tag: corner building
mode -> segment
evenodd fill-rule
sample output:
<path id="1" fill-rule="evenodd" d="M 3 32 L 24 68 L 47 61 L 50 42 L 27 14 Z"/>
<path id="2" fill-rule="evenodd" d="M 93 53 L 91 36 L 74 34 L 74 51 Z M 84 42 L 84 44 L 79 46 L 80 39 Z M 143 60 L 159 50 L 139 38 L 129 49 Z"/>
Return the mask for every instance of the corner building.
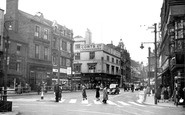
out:
<path id="1" fill-rule="evenodd" d="M 120 82 L 121 77 L 120 70 L 120 52 L 116 51 L 116 50 L 109 47 L 103 44 L 81 44 L 79 50 L 78 54 L 75 54 L 74 67 L 75 74 L 76 74 L 80 73 L 81 77 L 81 83 L 86 84 L 88 88 L 95 88 L 95 85 L 98 83 L 103 85 L 107 85 L 111 83 L 115 83 L 119 84 Z"/>

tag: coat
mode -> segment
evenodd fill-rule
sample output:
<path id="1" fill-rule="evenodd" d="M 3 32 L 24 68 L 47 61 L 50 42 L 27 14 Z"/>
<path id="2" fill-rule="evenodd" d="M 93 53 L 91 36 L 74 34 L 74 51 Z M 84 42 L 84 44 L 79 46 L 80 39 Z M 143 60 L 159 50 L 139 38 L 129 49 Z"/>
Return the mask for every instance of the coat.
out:
<path id="1" fill-rule="evenodd" d="M 96 88 L 96 98 L 99 98 L 100 97 L 100 93 L 99 90 L 100 92 L 100 87 L 98 85 Z"/>
<path id="2" fill-rule="evenodd" d="M 83 98 L 87 98 L 86 92 L 86 88 L 84 87 L 82 87 L 82 96 Z"/>
<path id="3" fill-rule="evenodd" d="M 108 97 L 107 88 L 104 88 L 103 91 L 103 100 L 108 100 Z"/>

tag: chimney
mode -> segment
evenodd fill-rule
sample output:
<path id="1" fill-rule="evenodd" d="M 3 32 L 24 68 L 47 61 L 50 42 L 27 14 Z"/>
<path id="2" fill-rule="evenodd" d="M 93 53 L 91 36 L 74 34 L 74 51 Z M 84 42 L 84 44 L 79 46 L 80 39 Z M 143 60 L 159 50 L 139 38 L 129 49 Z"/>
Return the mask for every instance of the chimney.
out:
<path id="1" fill-rule="evenodd" d="M 18 30 L 18 11 L 19 13 L 18 8 L 18 0 L 6 0 L 6 10 L 5 19 L 5 23 L 7 21 L 11 22 L 12 28 L 15 32 L 16 31 Z"/>

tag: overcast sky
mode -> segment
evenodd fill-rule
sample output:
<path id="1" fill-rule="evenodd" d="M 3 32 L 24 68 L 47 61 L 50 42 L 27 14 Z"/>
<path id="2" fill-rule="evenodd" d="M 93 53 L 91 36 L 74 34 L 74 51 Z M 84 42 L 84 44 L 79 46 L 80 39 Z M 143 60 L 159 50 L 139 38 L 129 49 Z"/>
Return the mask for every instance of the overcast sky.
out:
<path id="1" fill-rule="evenodd" d="M 154 33 L 152 33 L 153 29 L 147 29 L 148 27 L 152 27 L 154 23 L 160 23 L 160 13 L 162 5 L 163 0 L 19 0 L 19 9 L 33 15 L 38 12 L 42 12 L 45 18 L 51 20 L 51 21 L 56 20 L 59 24 L 64 25 L 68 28 L 73 30 L 74 36 L 79 35 L 85 37 L 85 32 L 88 27 L 92 33 L 92 42 L 97 43 L 103 43 L 105 44 L 113 42 L 114 45 L 118 45 L 119 40 L 122 39 L 124 43 L 126 48 L 130 53 L 132 59 L 136 61 L 147 63 L 148 47 L 154 48 L 154 44 L 144 44 L 145 48 L 142 50 L 140 47 L 141 42 L 154 42 Z M 6 0 L 0 0 L 0 8 L 5 10 L 6 6 Z"/>

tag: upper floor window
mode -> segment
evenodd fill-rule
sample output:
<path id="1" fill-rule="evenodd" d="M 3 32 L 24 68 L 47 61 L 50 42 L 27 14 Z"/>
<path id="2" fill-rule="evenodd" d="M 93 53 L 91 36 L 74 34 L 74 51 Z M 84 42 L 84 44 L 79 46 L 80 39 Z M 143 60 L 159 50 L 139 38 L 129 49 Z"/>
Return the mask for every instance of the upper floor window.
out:
<path id="1" fill-rule="evenodd" d="M 20 54 L 22 44 L 21 46 L 21 44 L 17 44 L 17 52 L 16 50 L 17 54 Z"/>
<path id="2" fill-rule="evenodd" d="M 44 50 L 44 59 L 47 60 L 48 60 L 49 55 L 49 51 L 48 47 L 45 47 Z"/>
<path id="3" fill-rule="evenodd" d="M 114 63 L 114 58 L 112 58 L 112 63 Z"/>
<path id="4" fill-rule="evenodd" d="M 67 51 L 67 42 L 63 41 L 62 42 L 62 50 Z"/>
<path id="5" fill-rule="evenodd" d="M 56 37 L 54 37 L 52 41 L 52 44 L 53 48 L 56 48 L 57 46 L 56 47 L 57 41 Z"/>
<path id="6" fill-rule="evenodd" d="M 119 64 L 119 62 L 117 58 L 116 60 L 116 64 Z"/>
<path id="7" fill-rule="evenodd" d="M 109 56 L 107 56 L 107 61 L 109 61 Z"/>
<path id="8" fill-rule="evenodd" d="M 66 58 L 62 57 L 60 57 L 60 65 L 62 66 L 66 66 Z"/>
<path id="9" fill-rule="evenodd" d="M 109 73 L 110 72 L 109 68 L 110 70 L 110 65 L 108 64 L 106 64 L 106 72 Z"/>
<path id="10" fill-rule="evenodd" d="M 114 66 L 111 66 L 111 71 L 113 75 L 114 73 Z"/>
<path id="11" fill-rule="evenodd" d="M 185 37 L 185 20 L 182 19 L 175 22 L 175 39 L 181 39 Z"/>
<path id="12" fill-rule="evenodd" d="M 18 61 L 16 64 L 16 71 L 19 72 L 20 72 L 21 68 L 21 64 L 20 60 L 16 60 Z"/>
<path id="13" fill-rule="evenodd" d="M 94 59 L 95 57 L 95 52 L 90 52 L 90 56 L 89 59 Z"/>
<path id="14" fill-rule="evenodd" d="M 80 73 L 81 71 L 81 64 L 74 64 L 74 70 L 76 73 Z"/>
<path id="15" fill-rule="evenodd" d="M 119 74 L 119 69 L 120 68 L 116 67 L 116 74 Z"/>
<path id="16" fill-rule="evenodd" d="M 44 39 L 48 40 L 48 36 L 49 34 L 48 29 L 44 29 Z"/>
<path id="17" fill-rule="evenodd" d="M 52 61 L 53 65 L 57 65 L 57 57 L 56 56 L 52 56 Z"/>
<path id="18" fill-rule="evenodd" d="M 38 58 L 39 60 L 39 52 L 40 48 L 39 50 L 39 45 L 35 45 L 35 58 Z"/>
<path id="19" fill-rule="evenodd" d="M 80 49 L 80 44 L 75 44 L 75 49 Z"/>
<path id="20" fill-rule="evenodd" d="M 75 60 L 80 60 L 80 53 L 75 53 Z"/>
<path id="21" fill-rule="evenodd" d="M 35 36 L 38 37 L 40 36 L 40 26 L 36 25 L 35 30 Z"/>

